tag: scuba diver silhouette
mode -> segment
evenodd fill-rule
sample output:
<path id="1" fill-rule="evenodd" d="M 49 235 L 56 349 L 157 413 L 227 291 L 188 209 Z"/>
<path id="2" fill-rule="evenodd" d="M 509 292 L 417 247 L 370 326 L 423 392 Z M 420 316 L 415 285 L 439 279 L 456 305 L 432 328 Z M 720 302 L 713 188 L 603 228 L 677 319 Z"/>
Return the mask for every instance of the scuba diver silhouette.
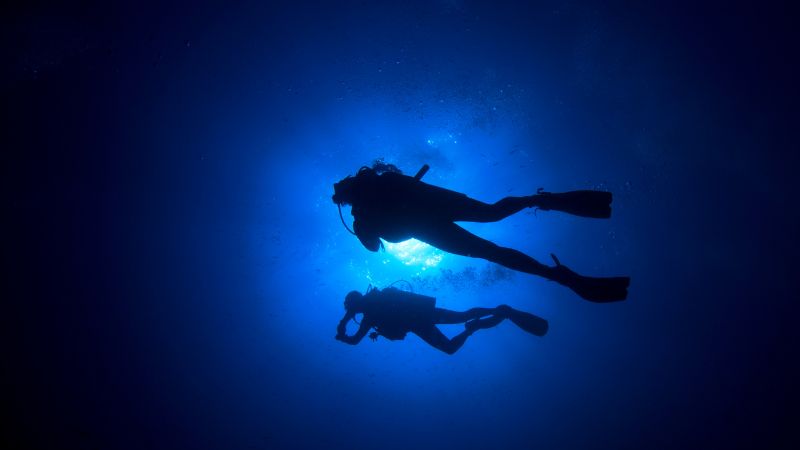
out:
<path id="1" fill-rule="evenodd" d="M 519 197 L 506 197 L 491 205 L 471 198 L 464 194 L 421 182 L 429 167 L 426 163 L 415 177 L 403 175 L 396 166 L 376 161 L 372 168 L 364 166 L 354 176 L 349 176 L 334 184 L 333 202 L 338 205 L 341 220 L 341 206 L 349 204 L 354 218 L 352 234 L 356 235 L 366 249 L 377 252 L 382 246 L 380 239 L 395 243 L 414 238 L 450 253 L 484 259 L 517 271 L 538 275 L 566 286 L 586 300 L 597 302 L 608 302 L 625 300 L 630 277 L 590 277 L 579 275 L 564 265 L 551 253 L 556 266 L 550 267 L 519 251 L 499 246 L 475 235 L 454 223 L 458 221 L 479 222 L 495 222 L 518 212 L 525 208 L 535 207 L 542 210 L 554 210 L 591 218 L 610 218 L 612 194 L 608 192 L 583 190 L 560 193 L 545 192 L 540 188 L 535 195 Z"/>
<path id="2" fill-rule="evenodd" d="M 414 333 L 430 345 L 448 354 L 453 354 L 462 347 L 468 337 L 480 329 L 492 328 L 507 318 L 527 332 L 539 336 L 545 335 L 549 327 L 546 320 L 525 312 L 516 310 L 506 305 L 501 305 L 494 308 L 474 308 L 461 312 L 435 307 L 435 298 L 412 293 L 391 287 L 381 290 L 370 287 L 365 295 L 357 291 L 352 291 L 346 295 L 344 303 L 346 311 L 337 328 L 335 339 L 353 345 L 358 344 L 372 328 L 376 330 L 368 335 L 374 342 L 380 335 L 392 340 L 403 340 L 408 332 Z M 458 324 L 465 323 L 465 330 L 452 338 L 445 337 L 436 324 Z M 346 335 L 346 325 L 351 319 L 355 320 L 356 314 L 364 314 L 354 335 Z"/>

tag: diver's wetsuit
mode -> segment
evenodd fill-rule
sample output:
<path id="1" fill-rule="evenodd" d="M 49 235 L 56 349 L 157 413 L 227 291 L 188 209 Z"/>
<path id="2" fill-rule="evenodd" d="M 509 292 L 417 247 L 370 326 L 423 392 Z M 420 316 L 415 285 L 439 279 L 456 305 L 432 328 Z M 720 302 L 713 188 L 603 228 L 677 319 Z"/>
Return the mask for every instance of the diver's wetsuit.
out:
<path id="1" fill-rule="evenodd" d="M 454 223 L 458 221 L 481 222 L 495 222 L 516 213 L 527 207 L 539 207 L 543 209 L 555 209 L 592 217 L 609 217 L 611 194 L 606 192 L 582 191 L 560 194 L 540 194 L 522 197 L 506 197 L 491 205 L 471 198 L 464 194 L 428 184 L 411 177 L 392 172 L 378 174 L 370 169 L 362 169 L 356 177 L 348 178 L 335 185 L 335 189 L 347 190 L 348 198 L 346 202 L 352 204 L 353 228 L 356 235 L 367 250 L 376 251 L 381 247 L 380 238 L 397 243 L 413 237 L 449 253 L 485 259 L 514 270 L 541 276 L 568 286 L 585 299 L 602 302 L 621 300 L 625 298 L 629 281 L 628 277 L 600 278 L 584 277 L 559 264 L 550 267 L 519 251 L 497 245 L 473 234 Z"/>
<path id="2" fill-rule="evenodd" d="M 379 244 L 379 237 L 391 242 L 399 242 L 413 237 L 450 252 L 468 256 L 474 243 L 465 242 L 451 245 L 451 249 L 444 248 L 437 244 L 443 239 L 437 235 L 451 233 L 458 229 L 464 230 L 453 223 L 457 221 L 482 222 L 492 222 L 500 220 L 535 204 L 531 197 L 507 197 L 494 204 L 487 204 L 470 198 L 464 194 L 418 181 L 411 177 L 391 172 L 380 174 L 359 174 L 358 188 L 363 194 L 357 203 L 353 202 L 354 230 L 361 241 L 369 250 L 377 251 Z M 469 233 L 472 238 L 483 240 Z"/>
<path id="3" fill-rule="evenodd" d="M 408 332 L 416 334 L 431 346 L 449 354 L 455 353 L 476 330 L 495 326 L 505 319 L 506 315 L 497 314 L 497 308 L 474 308 L 461 312 L 435 307 L 435 298 L 398 290 L 394 287 L 381 290 L 375 289 L 366 294 L 360 311 L 348 309 L 339 324 L 337 331 L 337 340 L 353 345 L 360 342 L 372 328 L 376 329 L 373 339 L 380 335 L 392 340 L 403 340 Z M 475 320 L 470 328 L 450 339 L 441 332 L 436 325 L 464 323 Z M 352 337 L 345 334 L 346 325 L 357 313 L 363 313 L 358 330 Z M 507 307 L 505 311 L 524 314 Z"/>

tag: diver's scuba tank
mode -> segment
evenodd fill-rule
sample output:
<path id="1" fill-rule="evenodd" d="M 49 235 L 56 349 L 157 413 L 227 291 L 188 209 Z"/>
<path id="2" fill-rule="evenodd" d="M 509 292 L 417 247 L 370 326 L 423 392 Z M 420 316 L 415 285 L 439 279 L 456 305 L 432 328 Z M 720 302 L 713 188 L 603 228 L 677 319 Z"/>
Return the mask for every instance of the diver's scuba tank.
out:
<path id="1" fill-rule="evenodd" d="M 430 168 L 429 164 L 424 164 L 417 173 L 414 177 L 414 180 L 419 181 L 420 181 Z"/>

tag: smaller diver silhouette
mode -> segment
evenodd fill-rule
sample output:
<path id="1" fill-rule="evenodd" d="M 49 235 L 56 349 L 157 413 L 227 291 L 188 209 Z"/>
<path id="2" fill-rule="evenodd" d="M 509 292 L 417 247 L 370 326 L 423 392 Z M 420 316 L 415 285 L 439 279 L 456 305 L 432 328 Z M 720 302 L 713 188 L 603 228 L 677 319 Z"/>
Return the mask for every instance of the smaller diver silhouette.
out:
<path id="1" fill-rule="evenodd" d="M 369 251 L 378 251 L 382 246 L 381 239 L 395 243 L 414 238 L 450 253 L 484 259 L 517 271 L 538 275 L 566 286 L 586 300 L 597 302 L 608 302 L 625 300 L 630 277 L 589 277 L 580 275 L 560 263 L 557 257 L 551 254 L 556 266 L 550 267 L 519 251 L 499 246 L 475 235 L 454 223 L 458 221 L 477 222 L 495 222 L 530 207 L 546 210 L 554 210 L 585 217 L 598 218 L 610 218 L 612 196 L 611 192 L 582 190 L 560 193 L 545 192 L 541 189 L 534 195 L 519 197 L 506 197 L 491 205 L 471 198 L 464 194 L 425 183 L 420 180 L 429 168 L 426 163 L 415 177 L 403 175 L 397 167 L 379 160 L 371 167 L 362 167 L 355 176 L 349 176 L 334 184 L 333 202 L 339 206 L 340 217 L 342 205 L 351 205 L 351 213 L 354 218 L 352 232 Z"/>
<path id="2" fill-rule="evenodd" d="M 507 318 L 527 332 L 539 336 L 545 335 L 548 329 L 547 321 L 531 314 L 514 309 L 506 305 L 500 305 L 494 308 L 472 308 L 466 311 L 454 311 L 436 307 L 434 298 L 389 287 L 382 290 L 370 287 L 365 295 L 357 291 L 352 291 L 346 295 L 344 304 L 346 311 L 337 328 L 335 339 L 353 345 L 357 344 L 373 329 L 369 336 L 374 342 L 380 335 L 392 340 L 403 340 L 408 332 L 414 333 L 430 345 L 448 354 L 453 354 L 462 347 L 468 337 L 480 329 L 492 328 Z M 458 324 L 465 323 L 465 330 L 451 339 L 446 337 L 436 325 L 441 324 Z M 357 332 L 353 335 L 346 335 L 346 325 L 351 320 L 355 320 L 356 314 L 363 314 Z"/>

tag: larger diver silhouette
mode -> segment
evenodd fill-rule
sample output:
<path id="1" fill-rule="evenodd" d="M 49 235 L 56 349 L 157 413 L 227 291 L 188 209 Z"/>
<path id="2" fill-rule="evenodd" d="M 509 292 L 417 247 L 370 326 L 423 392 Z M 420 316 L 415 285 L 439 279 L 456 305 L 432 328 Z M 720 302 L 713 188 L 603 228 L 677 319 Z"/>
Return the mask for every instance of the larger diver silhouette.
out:
<path id="1" fill-rule="evenodd" d="M 565 266 L 551 253 L 556 266 L 550 267 L 519 251 L 494 244 L 471 233 L 454 223 L 458 221 L 477 222 L 495 222 L 527 208 L 535 207 L 544 210 L 554 210 L 591 218 L 610 218 L 612 194 L 608 192 L 583 190 L 558 193 L 539 191 L 534 195 L 518 197 L 506 197 L 491 205 L 471 198 L 464 194 L 422 182 L 421 178 L 428 170 L 427 164 L 413 177 L 405 175 L 393 165 L 377 161 L 372 167 L 362 167 L 355 176 L 349 176 L 334 184 L 333 202 L 341 209 L 341 205 L 351 205 L 351 213 L 354 218 L 352 232 L 369 251 L 378 251 L 382 246 L 380 239 L 395 243 L 414 238 L 450 253 L 484 259 L 514 270 L 544 277 L 568 287 L 584 299 L 595 302 L 608 302 L 625 300 L 630 277 L 589 277 L 580 275 Z"/>
<path id="2" fill-rule="evenodd" d="M 436 307 L 434 298 L 389 287 L 384 289 L 369 288 L 365 296 L 355 290 L 347 294 L 344 304 L 346 311 L 337 328 L 336 340 L 356 346 L 372 330 L 369 337 L 375 341 L 380 335 L 390 340 L 403 340 L 409 331 L 413 333 L 435 348 L 449 354 L 453 354 L 462 347 L 467 338 L 479 330 L 493 327 L 508 319 L 525 331 L 538 336 L 544 336 L 548 330 L 548 324 L 546 320 L 529 313 L 517 310 L 505 305 L 500 305 L 494 308 L 472 308 L 466 311 L 454 311 Z M 451 339 L 446 336 L 438 329 L 437 324 L 458 324 L 464 323 L 465 330 Z M 346 334 L 346 324 L 358 314 L 363 314 L 357 332 L 351 336 Z"/>

